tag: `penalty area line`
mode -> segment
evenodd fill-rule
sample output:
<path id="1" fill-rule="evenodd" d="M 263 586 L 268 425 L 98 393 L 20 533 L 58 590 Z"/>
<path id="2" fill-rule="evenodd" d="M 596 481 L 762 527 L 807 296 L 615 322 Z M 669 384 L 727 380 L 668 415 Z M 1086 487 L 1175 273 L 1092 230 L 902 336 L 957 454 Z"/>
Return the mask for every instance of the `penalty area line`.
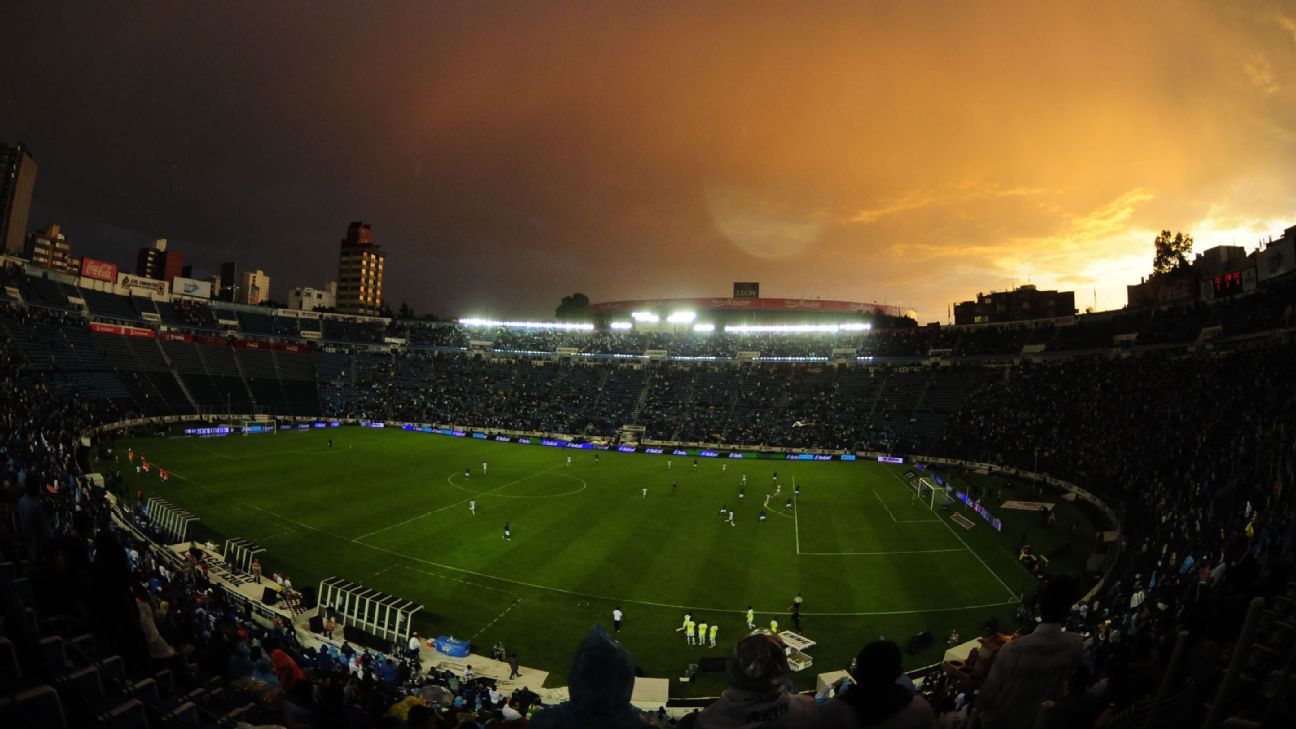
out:
<path id="1" fill-rule="evenodd" d="M 942 521 L 938 518 L 920 519 L 911 519 L 901 520 L 896 518 L 894 514 L 889 508 L 875 488 L 874 492 L 875 496 L 887 512 L 892 519 L 894 523 L 900 524 L 905 523 L 934 523 Z"/>
<path id="2" fill-rule="evenodd" d="M 999 583 L 1008 593 L 1012 597 L 1016 599 L 1017 595 L 995 571 L 991 569 L 982 557 L 973 550 L 961 536 L 950 526 L 946 520 L 940 518 L 933 509 L 932 512 L 949 531 Z M 889 473 L 903 484 L 903 479 L 892 470 L 887 468 L 887 472 Z"/>

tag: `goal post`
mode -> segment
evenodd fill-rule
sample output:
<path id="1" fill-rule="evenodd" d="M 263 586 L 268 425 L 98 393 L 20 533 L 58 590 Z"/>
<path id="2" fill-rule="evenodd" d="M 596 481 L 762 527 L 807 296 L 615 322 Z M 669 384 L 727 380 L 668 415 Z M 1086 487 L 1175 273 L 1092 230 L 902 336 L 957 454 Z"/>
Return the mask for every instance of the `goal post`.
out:
<path id="1" fill-rule="evenodd" d="M 930 510 L 936 511 L 938 507 L 938 499 L 943 492 L 932 481 L 925 477 L 920 477 L 910 484 L 910 487 L 915 490 L 918 498 L 923 503 L 928 506 Z"/>
<path id="2" fill-rule="evenodd" d="M 241 424 L 241 431 L 243 435 L 268 433 L 273 434 L 277 433 L 277 422 L 272 418 L 256 418 L 258 419 L 244 420 Z"/>

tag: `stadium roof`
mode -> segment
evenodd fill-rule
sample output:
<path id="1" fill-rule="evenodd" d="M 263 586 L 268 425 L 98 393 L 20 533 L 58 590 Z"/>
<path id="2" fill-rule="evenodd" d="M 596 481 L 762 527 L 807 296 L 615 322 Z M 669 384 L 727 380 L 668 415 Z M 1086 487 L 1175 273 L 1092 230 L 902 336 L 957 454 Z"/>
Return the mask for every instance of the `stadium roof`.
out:
<path id="1" fill-rule="evenodd" d="M 874 314 L 899 317 L 907 316 L 910 311 L 900 306 L 884 304 L 835 300 L 744 297 L 701 297 L 664 299 L 624 300 L 594 303 L 589 310 L 591 315 L 597 316 L 648 310 L 673 310 L 684 309 L 696 311 L 735 312 L 743 311 L 764 312 L 796 312 L 852 314 Z"/>

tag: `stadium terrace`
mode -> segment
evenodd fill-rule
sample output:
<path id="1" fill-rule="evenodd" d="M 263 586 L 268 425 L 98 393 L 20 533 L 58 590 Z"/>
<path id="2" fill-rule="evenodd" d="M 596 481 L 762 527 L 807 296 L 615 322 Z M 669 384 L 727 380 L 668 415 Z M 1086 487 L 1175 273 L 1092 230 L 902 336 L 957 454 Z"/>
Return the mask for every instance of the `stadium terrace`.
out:
<path id="1" fill-rule="evenodd" d="M 918 327 L 887 312 L 722 320 L 695 299 L 603 309 L 588 323 L 513 322 L 480 317 L 438 323 L 297 312 L 166 295 L 120 296 L 10 260 L 0 272 L 0 471 L 7 506 L 0 538 L 2 721 L 4 726 L 566 726 L 592 723 L 583 698 L 600 694 L 626 726 L 738 726 L 732 717 L 757 701 L 786 717 L 779 726 L 865 726 L 881 705 L 919 725 L 1056 726 L 1060 716 L 1079 726 L 1276 726 L 1293 712 L 1289 675 L 1296 644 L 1292 483 L 1296 476 L 1296 278 L 1279 276 L 1238 297 L 1007 325 Z"/>

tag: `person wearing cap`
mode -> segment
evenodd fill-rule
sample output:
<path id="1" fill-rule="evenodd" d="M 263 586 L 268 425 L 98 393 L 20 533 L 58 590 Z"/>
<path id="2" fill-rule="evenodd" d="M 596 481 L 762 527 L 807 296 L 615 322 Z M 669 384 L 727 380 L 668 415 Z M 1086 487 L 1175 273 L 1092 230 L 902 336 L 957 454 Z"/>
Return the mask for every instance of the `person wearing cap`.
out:
<path id="1" fill-rule="evenodd" d="M 935 718 L 931 707 L 923 697 L 916 694 L 900 682 L 903 672 L 901 648 L 892 641 L 879 640 L 867 645 L 860 651 L 850 669 L 851 679 L 854 683 L 842 693 L 820 706 L 820 723 L 824 726 L 851 728 L 856 727 L 875 729 L 929 729 L 934 726 Z"/>
<path id="2" fill-rule="evenodd" d="M 696 729 L 751 729 L 758 726 L 767 729 L 811 725 L 815 717 L 816 704 L 812 697 L 789 692 L 787 686 L 789 671 L 784 644 L 774 635 L 758 633 L 744 638 L 735 647 L 728 660 L 726 670 L 729 686 L 718 699 L 699 714 L 694 725 Z"/>

